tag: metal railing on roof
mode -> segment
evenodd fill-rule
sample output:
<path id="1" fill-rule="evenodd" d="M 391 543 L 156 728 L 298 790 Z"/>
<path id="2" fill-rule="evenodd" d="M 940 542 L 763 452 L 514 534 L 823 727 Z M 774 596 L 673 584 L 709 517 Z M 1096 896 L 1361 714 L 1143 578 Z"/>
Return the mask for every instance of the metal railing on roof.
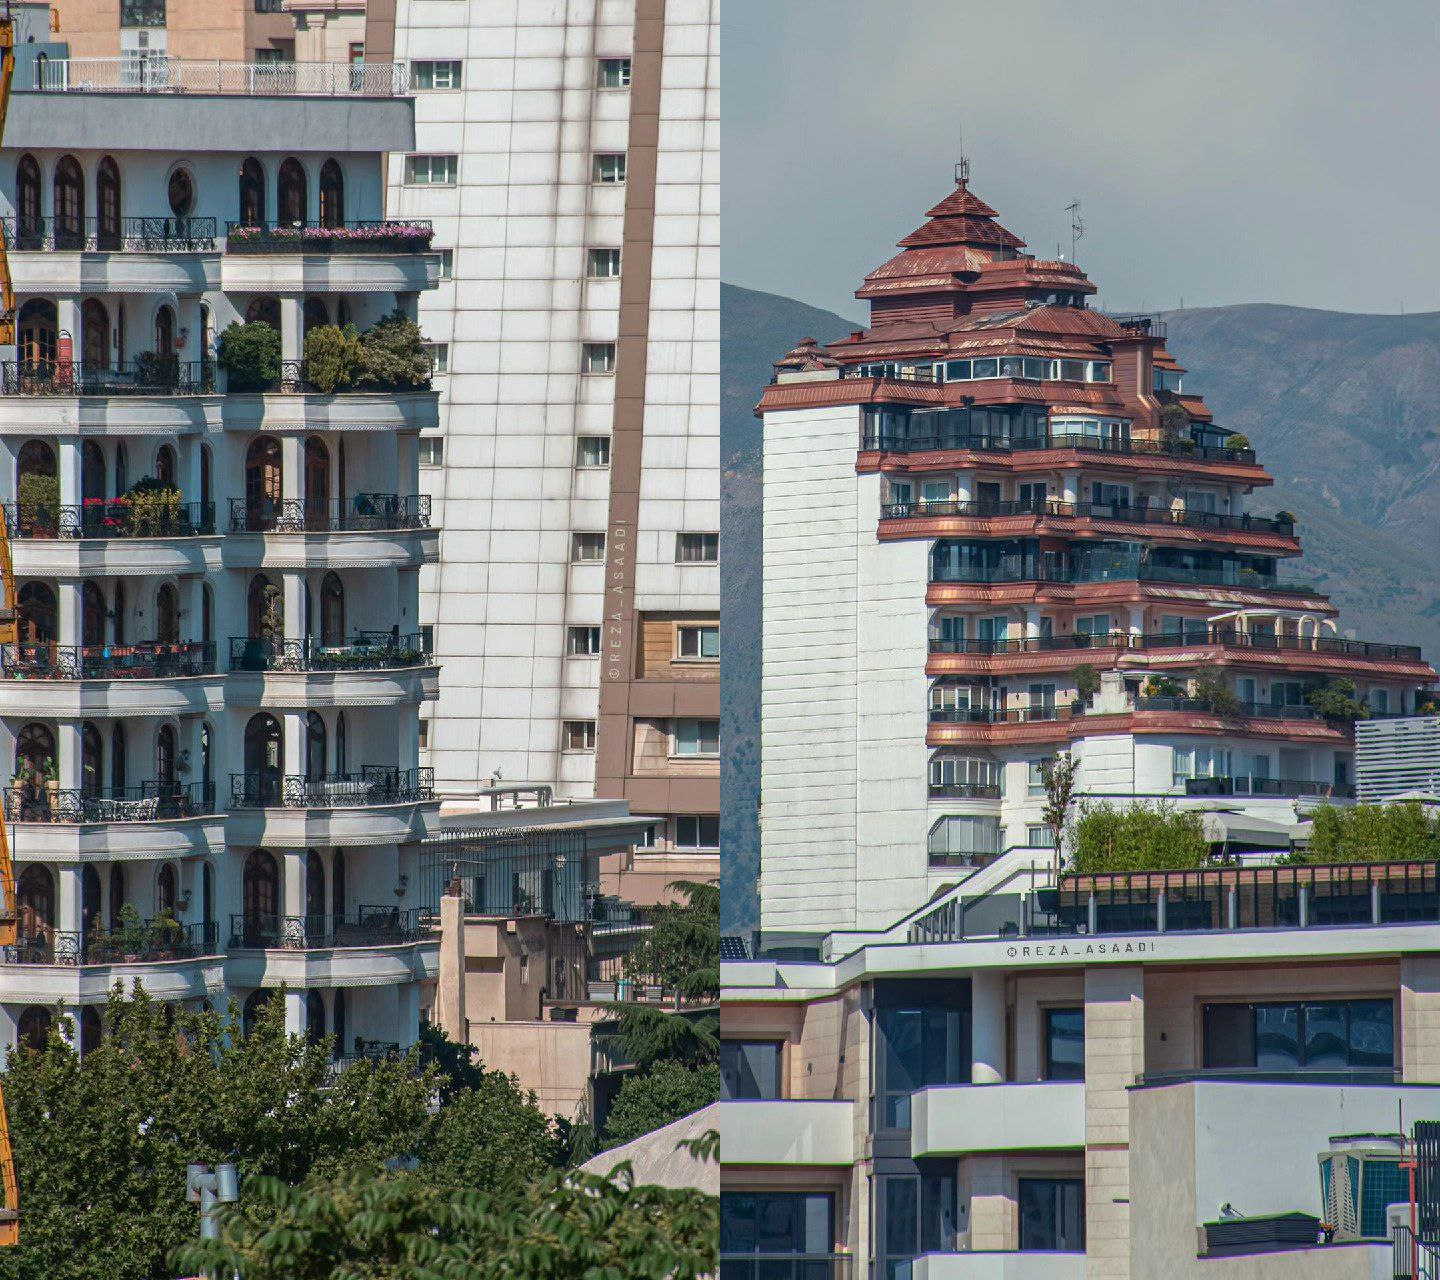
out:
<path id="1" fill-rule="evenodd" d="M 131 93 L 258 96 L 305 96 L 398 97 L 407 92 L 404 63 L 240 62 L 175 58 L 157 54 L 112 58 L 36 59 L 32 88 L 44 92 L 83 93 Z"/>

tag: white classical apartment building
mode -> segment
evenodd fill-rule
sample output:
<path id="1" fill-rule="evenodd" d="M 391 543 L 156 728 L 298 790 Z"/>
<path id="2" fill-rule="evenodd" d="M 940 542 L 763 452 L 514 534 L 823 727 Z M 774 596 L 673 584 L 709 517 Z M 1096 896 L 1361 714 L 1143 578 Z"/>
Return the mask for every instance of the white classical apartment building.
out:
<path id="1" fill-rule="evenodd" d="M 495 779 L 553 784 L 559 797 L 621 797 L 661 821 L 619 885 L 629 898 L 648 900 L 678 875 L 715 874 L 718 840 L 718 338 L 718 0 L 579 0 L 513 5 L 398 0 L 369 6 L 366 55 L 404 64 L 416 102 L 416 143 L 390 157 L 389 213 L 433 220 L 443 265 L 441 285 L 421 301 L 420 317 L 437 350 L 441 424 L 421 437 L 421 480 L 442 526 L 440 562 L 422 576 L 422 608 L 442 669 L 438 701 L 426 708 L 423 750 L 443 794 L 463 797 Z"/>
<path id="2" fill-rule="evenodd" d="M 40 1032 L 62 1000 L 88 1041 L 112 984 L 138 979 L 160 1000 L 255 1006 L 286 985 L 286 1023 L 297 1032 L 336 1034 L 338 1055 L 414 1042 L 436 950 L 420 941 L 412 864 L 439 808 L 418 757 L 418 708 L 436 693 L 437 671 L 420 631 L 419 571 L 437 556 L 437 533 L 417 484 L 419 434 L 437 423 L 436 392 L 427 385 L 368 385 L 322 394 L 304 360 L 304 333 L 318 323 L 372 324 L 436 286 L 440 263 L 424 227 L 384 224 L 384 153 L 411 148 L 414 107 L 389 66 L 292 68 L 152 61 L 142 78 L 118 59 L 69 64 L 52 49 L 47 63 L 21 61 L 0 154 L 0 203 L 17 301 L 17 343 L 0 366 L 0 490 L 13 558 L 19 641 L 0 655 L 0 739 L 16 770 L 4 796 L 18 886 L 20 943 L 0 959 L 0 1044 Z M 216 365 L 216 339 L 233 321 L 264 320 L 280 331 L 283 362 L 272 381 L 242 386 Z"/>

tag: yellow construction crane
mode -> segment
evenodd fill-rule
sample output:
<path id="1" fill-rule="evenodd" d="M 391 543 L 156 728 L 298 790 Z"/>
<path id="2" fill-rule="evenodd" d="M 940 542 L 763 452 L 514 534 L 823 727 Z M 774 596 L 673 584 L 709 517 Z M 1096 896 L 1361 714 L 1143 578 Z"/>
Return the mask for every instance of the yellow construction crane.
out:
<path id="1" fill-rule="evenodd" d="M 19 1190 L 3 1090 L 0 1090 L 0 1189 L 3 1193 L 3 1203 L 0 1207 L 0 1246 L 17 1244 L 19 1233 Z M 18 925 L 14 869 L 4 823 L 0 821 L 0 946 L 12 947 L 17 943 Z M 17 640 L 16 603 L 8 522 L 0 515 L 0 581 L 3 585 L 3 604 L 0 608 L 0 643 L 13 644 Z M 3 135 L 14 73 L 15 29 L 8 2 L 0 19 L 0 139 Z M 0 347 L 13 346 L 16 338 L 16 309 L 3 226 L 0 226 Z"/>

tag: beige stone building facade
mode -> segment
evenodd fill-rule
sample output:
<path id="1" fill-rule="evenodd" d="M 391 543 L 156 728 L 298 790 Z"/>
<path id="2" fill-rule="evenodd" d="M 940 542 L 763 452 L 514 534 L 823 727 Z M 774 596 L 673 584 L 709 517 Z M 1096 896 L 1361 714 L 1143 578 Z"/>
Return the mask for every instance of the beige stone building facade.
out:
<path id="1" fill-rule="evenodd" d="M 297 57 L 296 15 L 283 0 L 55 0 L 53 6 L 60 37 L 69 43 L 73 58 L 113 58 L 127 55 L 164 54 L 172 58 L 239 62 L 290 61 Z M 332 7 L 318 3 L 301 7 L 304 12 Z M 348 57 L 322 59 L 345 62 Z"/>

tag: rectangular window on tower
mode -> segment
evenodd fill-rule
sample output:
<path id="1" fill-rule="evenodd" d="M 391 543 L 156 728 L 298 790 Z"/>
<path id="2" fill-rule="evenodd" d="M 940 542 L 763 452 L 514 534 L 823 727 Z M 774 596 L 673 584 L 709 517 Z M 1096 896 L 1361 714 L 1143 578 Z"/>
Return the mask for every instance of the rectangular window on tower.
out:
<path id="1" fill-rule="evenodd" d="M 587 276 L 592 279 L 614 278 L 620 276 L 621 251 L 618 247 L 590 248 L 587 253 Z"/>
<path id="2" fill-rule="evenodd" d="M 622 89 L 631 86 L 632 62 L 629 57 L 600 58 L 597 70 L 597 87 L 604 89 Z"/>
<path id="3" fill-rule="evenodd" d="M 610 465 L 610 436 L 581 436 L 577 440 L 576 466 L 580 468 L 604 468 Z"/>
<path id="4" fill-rule="evenodd" d="M 626 153 L 600 153 L 593 157 L 592 179 L 596 184 L 613 185 L 623 184 L 626 180 Z"/>

